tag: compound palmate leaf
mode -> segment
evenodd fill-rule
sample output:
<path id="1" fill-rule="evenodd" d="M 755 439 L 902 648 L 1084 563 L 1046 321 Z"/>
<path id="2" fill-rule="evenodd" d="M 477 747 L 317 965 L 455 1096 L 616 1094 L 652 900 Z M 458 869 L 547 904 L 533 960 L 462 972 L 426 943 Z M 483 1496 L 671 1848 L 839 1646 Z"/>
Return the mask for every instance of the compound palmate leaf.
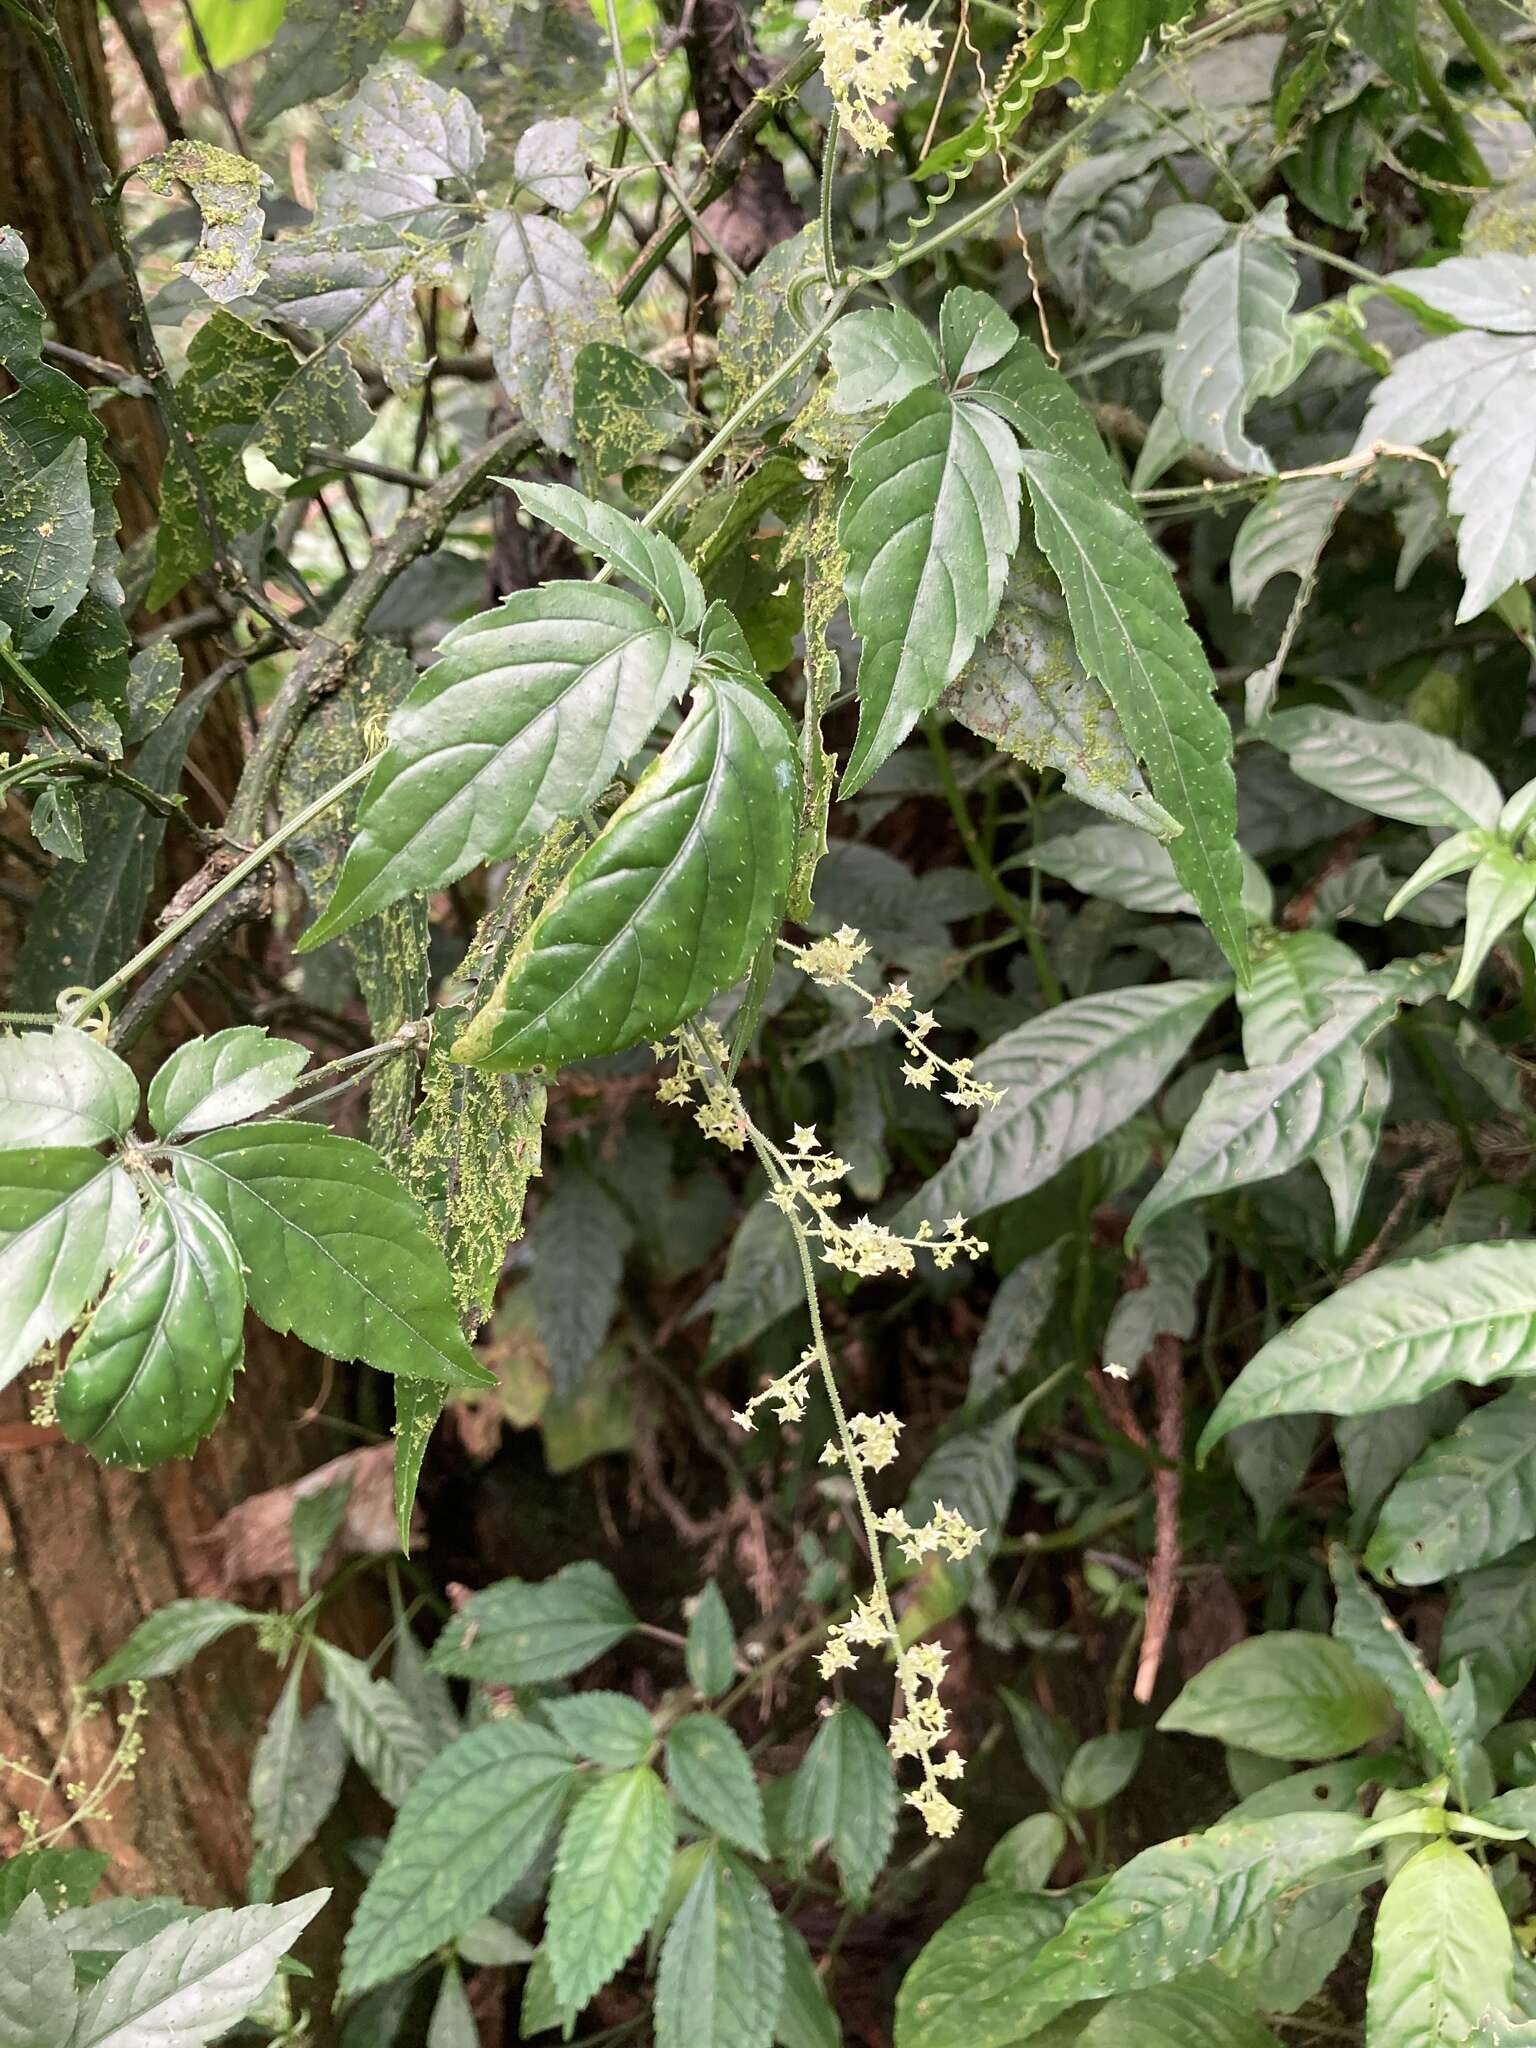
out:
<path id="1" fill-rule="evenodd" d="M 858 676 L 860 727 L 842 782 L 845 795 L 861 787 L 955 678 L 994 619 L 1018 535 L 1018 447 L 1010 431 L 995 415 L 924 385 L 909 392 L 858 446 L 851 461 L 849 487 L 839 514 L 839 538 L 847 559 L 845 582 L 853 628 L 864 641 Z"/>
<path id="2" fill-rule="evenodd" d="M 1201 1439 L 1202 1457 L 1237 1426 L 1268 1416 L 1320 1410 L 1332 1414 L 1362 1414 L 1416 1400 L 1458 1379 L 1480 1386 L 1500 1377 L 1536 1373 L 1536 1243 L 1491 1242 L 1456 1246 L 1368 1272 L 1321 1303 L 1260 1349 L 1220 1401 Z"/>
<path id="3" fill-rule="evenodd" d="M 304 1122 L 270 1121 L 220 1130 L 194 1140 L 175 1154 L 178 1181 L 223 1221 L 246 1269 L 251 1305 L 265 1323 L 337 1358 L 362 1360 L 383 1370 L 460 1386 L 489 1384 L 490 1375 L 476 1363 L 458 1327 L 449 1272 L 418 1207 L 368 1146 Z"/>
<path id="4" fill-rule="evenodd" d="M 141 1213 L 129 1176 L 90 1148 L 72 1146 L 41 1150 L 0 1150 L 0 1387 L 22 1370 L 41 1346 L 61 1335 L 87 1304 L 128 1245 Z"/>
<path id="5" fill-rule="evenodd" d="M 1212 697 L 1214 682 L 1203 650 L 1188 623 L 1169 567 L 1126 502 L 1101 487 L 1096 476 L 1063 455 L 1030 449 L 1021 459 L 1035 517 L 1035 539 L 1062 584 L 1079 658 L 1087 672 L 1102 683 L 1137 757 L 1145 764 L 1154 797 L 1182 828 L 1169 845 L 1175 869 L 1223 950 L 1240 974 L 1246 974 L 1247 948 L 1229 724 Z"/>
<path id="6" fill-rule="evenodd" d="M 86 1444 L 103 1464 L 144 1467 L 187 1454 L 211 1431 L 228 1403 L 242 1350 L 246 1293 L 239 1256 L 223 1221 L 201 1201 L 174 1187 L 164 1189 L 141 1226 L 128 1261 L 120 1267 L 84 1335 L 74 1346 L 56 1397 L 57 1416 L 67 1438 Z"/>
<path id="7" fill-rule="evenodd" d="M 686 686 L 695 652 L 635 596 L 603 585 L 558 583 L 515 594 L 499 609 L 472 619 L 445 637 L 440 659 L 425 673 L 390 722 L 388 747 L 364 793 L 356 833 L 333 898 L 302 944 L 312 949 L 409 891 L 443 887 L 482 860 L 509 856 L 596 801 L 617 768 L 640 747 L 662 710 Z"/>
<path id="8" fill-rule="evenodd" d="M 496 1071 L 515 1071 L 608 1053 L 669 1032 L 742 974 L 779 913 L 789 879 L 800 798 L 794 736 L 780 707 L 758 683 L 740 674 L 701 671 L 690 712 L 674 737 L 563 881 L 515 950 L 494 996 L 455 1044 L 454 1057 Z"/>

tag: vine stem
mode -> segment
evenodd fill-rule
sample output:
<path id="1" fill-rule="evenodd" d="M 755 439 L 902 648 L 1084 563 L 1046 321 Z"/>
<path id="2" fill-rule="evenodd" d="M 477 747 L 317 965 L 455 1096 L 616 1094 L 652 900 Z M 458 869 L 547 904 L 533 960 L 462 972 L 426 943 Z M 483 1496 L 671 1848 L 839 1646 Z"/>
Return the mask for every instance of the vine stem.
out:
<path id="1" fill-rule="evenodd" d="M 370 757 L 286 821 L 246 855 L 177 918 L 97 988 L 82 997 L 62 1021 L 74 1025 L 119 993 L 140 971 L 203 919 L 211 908 L 265 864 L 265 860 L 372 773 L 374 764 Z"/>
<path id="2" fill-rule="evenodd" d="M 826 127 L 820 173 L 819 214 L 824 277 L 829 290 L 835 294 L 841 282 L 833 245 L 832 195 L 840 132 L 840 117 L 835 103 Z"/>

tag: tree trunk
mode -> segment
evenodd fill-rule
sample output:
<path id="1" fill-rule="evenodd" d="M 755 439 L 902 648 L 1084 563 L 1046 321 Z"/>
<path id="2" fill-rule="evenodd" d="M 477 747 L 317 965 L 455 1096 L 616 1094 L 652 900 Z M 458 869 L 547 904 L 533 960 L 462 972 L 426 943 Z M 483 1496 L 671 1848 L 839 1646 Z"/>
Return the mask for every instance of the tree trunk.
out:
<path id="1" fill-rule="evenodd" d="M 235 1404 L 219 1431 L 192 1461 L 144 1474 L 104 1471 L 84 1452 L 28 1425 L 25 1382 L 0 1392 L 0 1757 L 51 1771 L 70 1726 L 71 1692 L 147 1615 L 170 1599 L 220 1590 L 209 1536 L 225 1512 L 253 1494 L 287 1482 L 328 1454 L 321 1427 L 303 1435 L 294 1424 L 313 1396 L 319 1370 L 311 1353 L 252 1324 Z M 208 1904 L 241 1899 L 250 1849 L 245 1789 L 253 1745 L 277 1690 L 277 1669 L 243 1630 L 203 1653 L 189 1670 L 149 1685 L 142 1752 L 131 1780 L 67 1839 L 109 1851 L 113 1890 L 171 1892 Z M 130 329 L 71 131 L 32 46 L 9 20 L 0 25 L 0 217 L 20 231 L 30 251 L 29 276 L 63 344 L 118 363 L 132 363 Z M 147 402 L 114 399 L 105 416 L 125 481 L 118 501 L 125 547 L 152 524 L 164 443 L 159 418 Z M 57 15 L 109 164 L 117 161 L 109 85 L 95 0 L 58 0 Z M 113 1754 L 118 1732 L 114 1715 L 100 1712 L 75 1730 L 67 1777 L 94 1785 Z M 363 1649 L 381 1634 L 382 1596 L 363 1580 L 339 1602 L 326 1632 Z M 223 730 L 208 720 L 199 765 L 226 798 L 241 760 L 233 706 Z M 0 1855 L 22 1846 L 18 1812 L 32 1803 L 26 1781 L 0 1768 Z M 315 2041 L 329 2040 L 325 1914 L 302 1951 L 318 1974 Z M 326 1881 L 313 1863 L 288 1881 Z"/>

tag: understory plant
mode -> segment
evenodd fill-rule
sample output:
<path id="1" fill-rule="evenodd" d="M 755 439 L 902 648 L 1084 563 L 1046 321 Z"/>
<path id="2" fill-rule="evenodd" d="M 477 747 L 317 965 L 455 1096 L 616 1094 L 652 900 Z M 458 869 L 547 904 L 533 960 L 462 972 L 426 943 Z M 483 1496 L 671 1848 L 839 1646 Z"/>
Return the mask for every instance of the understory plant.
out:
<path id="1" fill-rule="evenodd" d="M 0 1048 L 0 1454 L 94 1459 L 134 1501 L 253 1427 L 247 1382 L 290 1353 L 330 1362 L 294 1433 L 314 1471 L 258 1498 L 261 1564 L 136 1609 L 34 1722 L 51 1751 L 0 1757 L 0 2035 L 20 2048 L 185 2048 L 224 2039 L 444 2048 L 545 2038 L 672 2047 L 1511 2048 L 1536 2041 L 1536 621 L 1536 22 L 1505 0 L 1045 0 L 1038 6 L 618 0 L 539 10 L 515 0 L 187 1 L 188 29 L 114 7 L 120 136 L 107 133 L 67 8 L 0 2 L 79 159 L 125 359 L 77 347 L 74 295 L 45 304 L 25 233 L 0 228 L 0 603 L 7 995 Z M 243 1902 L 165 1895 L 117 1814 L 158 1729 L 245 1641 L 263 1686 Z M 29 1557 L 29 1598 L 49 1615 L 50 1559 Z M 105 1767 L 72 1760 L 107 1725 Z"/>

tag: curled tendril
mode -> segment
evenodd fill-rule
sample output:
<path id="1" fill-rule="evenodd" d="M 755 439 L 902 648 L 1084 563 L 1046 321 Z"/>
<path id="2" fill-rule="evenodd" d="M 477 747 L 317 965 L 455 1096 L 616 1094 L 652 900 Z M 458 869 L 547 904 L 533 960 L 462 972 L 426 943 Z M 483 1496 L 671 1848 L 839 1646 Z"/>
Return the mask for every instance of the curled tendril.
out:
<path id="1" fill-rule="evenodd" d="M 98 1001 L 91 1010 L 72 1014 L 91 997 L 92 989 L 81 984 L 63 989 L 56 995 L 56 1006 L 60 1020 L 92 1036 L 105 1046 L 111 1021 L 109 1008 L 105 1001 Z"/>

